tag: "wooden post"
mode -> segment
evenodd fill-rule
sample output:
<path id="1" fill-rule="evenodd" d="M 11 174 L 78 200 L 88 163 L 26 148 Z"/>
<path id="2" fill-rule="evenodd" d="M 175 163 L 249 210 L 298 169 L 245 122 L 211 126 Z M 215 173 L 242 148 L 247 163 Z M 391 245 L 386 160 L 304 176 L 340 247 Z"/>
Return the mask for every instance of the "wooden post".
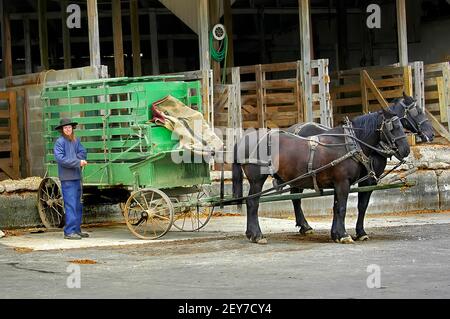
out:
<path id="1" fill-rule="evenodd" d="M 202 92 L 203 110 L 205 118 L 208 122 L 210 117 L 209 100 L 209 94 L 210 86 L 209 81 L 210 59 L 209 43 L 208 8 L 208 0 L 198 0 L 198 4 L 199 42 L 199 47 L 200 69 L 202 73 Z"/>
<path id="2" fill-rule="evenodd" d="M 28 74 L 32 73 L 32 61 L 31 48 L 30 27 L 30 21 L 29 19 L 25 19 L 23 20 L 24 38 L 25 59 L 25 73 Z"/>
<path id="3" fill-rule="evenodd" d="M 408 57 L 407 36 L 407 32 L 406 9 L 406 5 L 405 0 L 396 0 L 397 22 L 397 26 L 398 42 L 400 66 L 408 66 Z"/>
<path id="4" fill-rule="evenodd" d="M 150 34 L 151 48 L 152 70 L 152 75 L 156 75 L 160 73 L 159 68 L 159 61 L 158 44 L 157 25 L 156 14 L 153 10 L 149 15 L 150 27 Z"/>
<path id="5" fill-rule="evenodd" d="M 362 69 L 360 72 L 360 77 L 361 95 L 362 105 L 363 109 L 362 110 L 364 114 L 368 114 L 370 110 L 369 109 L 369 103 L 368 99 L 367 88 L 365 78 L 363 71 Z"/>
<path id="6" fill-rule="evenodd" d="M 141 63 L 141 58 L 140 56 L 141 52 L 140 45 L 139 22 L 138 8 L 138 4 L 137 0 L 130 0 L 130 19 L 131 25 L 132 45 L 133 67 L 133 76 L 142 76 Z"/>
<path id="7" fill-rule="evenodd" d="M 39 23 L 39 39 L 40 49 L 41 65 L 45 70 L 49 70 L 48 49 L 48 41 L 47 20 L 46 16 L 47 6 L 47 0 L 38 0 Z"/>
<path id="8" fill-rule="evenodd" d="M 70 38 L 70 34 L 69 29 L 67 26 L 67 16 L 68 18 L 67 12 L 68 0 L 63 0 L 61 6 L 62 28 L 63 45 L 64 59 L 64 68 L 67 69 L 71 68 L 71 53 Z"/>
<path id="9" fill-rule="evenodd" d="M 232 19 L 231 4 L 231 0 L 223 0 L 224 18 L 224 22 L 228 38 L 228 50 L 226 60 L 227 58 L 226 63 L 227 67 L 233 67 L 234 65 L 234 57 L 233 36 L 233 26 Z"/>
<path id="10" fill-rule="evenodd" d="M 121 0 L 112 0 L 112 16 L 113 34 L 114 50 L 115 72 L 115 77 L 122 77 L 125 75 L 124 62 L 123 46 L 122 27 Z"/>
<path id="11" fill-rule="evenodd" d="M 264 99 L 265 95 L 264 93 L 263 82 L 265 79 L 265 75 L 262 71 L 262 67 L 260 63 L 259 65 L 256 65 L 255 75 L 256 79 L 256 91 L 257 107 L 257 111 L 258 127 L 261 128 L 265 128 L 266 126 L 265 116 L 266 116 Z"/>
<path id="12" fill-rule="evenodd" d="M 304 111 L 305 121 L 308 122 L 313 120 L 312 103 L 312 84 L 311 65 L 310 32 L 310 23 L 309 0 L 298 0 L 299 2 L 300 35 L 301 57 L 302 62 L 303 66 L 302 79 L 304 106 L 305 110 Z"/>
<path id="13" fill-rule="evenodd" d="M 218 0 L 209 0 L 209 24 L 213 29 L 213 26 L 219 22 L 219 5 Z M 221 71 L 220 62 L 218 62 L 213 59 L 211 59 L 211 66 L 213 70 L 213 84 L 217 84 L 221 83 Z M 213 43 L 215 49 L 218 50 L 219 46 L 218 42 L 214 40 Z"/>
<path id="14" fill-rule="evenodd" d="M 5 9 L 3 1 L 1 1 L 0 6 L 0 10 L 2 41 L 3 73 L 4 77 L 8 77 L 13 75 L 12 64 L 11 41 L 10 22 L 7 10 Z"/>
<path id="15" fill-rule="evenodd" d="M 11 90 L 9 93 L 9 100 L 8 100 L 10 115 L 10 131 L 11 147 L 11 151 L 12 169 L 16 177 L 18 178 L 20 177 L 20 173 L 19 142 L 18 119 L 17 111 L 16 96 L 16 92 Z"/>
<path id="16" fill-rule="evenodd" d="M 337 1 L 336 5 L 337 7 L 337 37 L 338 47 L 339 69 L 343 70 L 347 69 L 348 63 L 348 38 L 347 33 L 348 35 L 347 22 L 347 10 L 345 1 Z"/>
<path id="17" fill-rule="evenodd" d="M 100 51 L 99 30 L 98 23 L 98 19 L 97 0 L 87 0 L 88 25 L 89 30 L 90 58 L 90 64 L 91 66 L 99 68 L 101 64 Z"/>

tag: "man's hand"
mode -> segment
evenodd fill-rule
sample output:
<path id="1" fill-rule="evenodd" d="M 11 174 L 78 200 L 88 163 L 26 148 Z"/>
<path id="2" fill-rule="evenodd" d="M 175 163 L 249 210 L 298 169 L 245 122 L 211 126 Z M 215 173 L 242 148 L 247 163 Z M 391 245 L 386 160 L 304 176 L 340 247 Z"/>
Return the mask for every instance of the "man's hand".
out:
<path id="1" fill-rule="evenodd" d="M 83 167 L 89 164 L 88 163 L 86 160 L 81 160 L 80 162 L 80 166 Z"/>

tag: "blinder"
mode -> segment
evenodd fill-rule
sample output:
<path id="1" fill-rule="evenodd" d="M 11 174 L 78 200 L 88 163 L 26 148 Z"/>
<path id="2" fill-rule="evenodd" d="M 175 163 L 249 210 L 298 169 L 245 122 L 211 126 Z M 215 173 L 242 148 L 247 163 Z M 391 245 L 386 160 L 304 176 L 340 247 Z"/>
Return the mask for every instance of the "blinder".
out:
<path id="1" fill-rule="evenodd" d="M 400 119 L 398 116 L 394 116 L 393 118 L 387 119 L 383 117 L 383 119 L 380 130 L 380 134 L 385 136 L 384 137 L 385 141 L 381 141 L 380 144 L 381 144 L 383 148 L 387 149 L 395 153 L 398 151 L 397 142 L 397 140 L 404 139 L 406 139 L 406 134 L 404 134 L 403 130 L 401 130 L 403 134 L 399 136 L 395 136 L 392 132 L 393 131 L 395 127 L 395 123 L 400 124 Z"/>

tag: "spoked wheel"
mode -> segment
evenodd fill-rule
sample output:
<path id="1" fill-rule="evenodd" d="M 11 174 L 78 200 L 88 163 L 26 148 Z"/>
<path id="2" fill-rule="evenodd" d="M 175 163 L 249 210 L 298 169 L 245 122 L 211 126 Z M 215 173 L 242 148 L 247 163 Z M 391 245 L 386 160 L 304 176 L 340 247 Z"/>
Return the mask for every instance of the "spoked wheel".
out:
<path id="1" fill-rule="evenodd" d="M 128 199 L 125 205 L 124 214 L 125 220 L 128 227 L 133 234 L 139 238 L 144 239 L 156 239 L 166 234 L 172 226 L 174 213 L 174 208 L 168 196 L 158 189 L 147 188 L 138 191 L 132 194 Z"/>
<path id="2" fill-rule="evenodd" d="M 176 213 L 174 217 L 174 221 L 173 225 L 179 230 L 188 232 L 197 231 L 204 227 L 209 221 L 212 215 L 213 207 L 196 205 L 192 206 L 188 203 L 196 203 L 200 202 L 210 196 L 209 194 L 210 192 L 204 187 L 200 192 L 189 194 L 183 195 L 180 201 L 182 203 L 186 202 L 187 207 Z"/>
<path id="3" fill-rule="evenodd" d="M 38 209 L 41 220 L 45 227 L 49 229 L 60 228 L 64 227 L 65 221 L 65 213 L 60 181 L 56 178 L 48 177 L 42 180 L 39 186 L 38 193 Z"/>

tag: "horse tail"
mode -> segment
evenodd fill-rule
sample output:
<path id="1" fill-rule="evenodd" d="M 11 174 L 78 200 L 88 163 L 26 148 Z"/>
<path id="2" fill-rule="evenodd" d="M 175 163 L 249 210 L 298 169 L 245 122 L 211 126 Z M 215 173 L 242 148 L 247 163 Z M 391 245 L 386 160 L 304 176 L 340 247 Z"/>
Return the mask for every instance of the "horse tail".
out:
<path id="1" fill-rule="evenodd" d="M 243 173 L 242 168 L 240 163 L 238 163 L 237 152 L 237 144 L 236 144 L 233 151 L 234 153 L 233 157 L 232 172 L 232 186 L 233 198 L 239 198 L 243 196 Z M 242 204 L 242 199 L 238 204 L 238 208 L 241 208 Z"/>

